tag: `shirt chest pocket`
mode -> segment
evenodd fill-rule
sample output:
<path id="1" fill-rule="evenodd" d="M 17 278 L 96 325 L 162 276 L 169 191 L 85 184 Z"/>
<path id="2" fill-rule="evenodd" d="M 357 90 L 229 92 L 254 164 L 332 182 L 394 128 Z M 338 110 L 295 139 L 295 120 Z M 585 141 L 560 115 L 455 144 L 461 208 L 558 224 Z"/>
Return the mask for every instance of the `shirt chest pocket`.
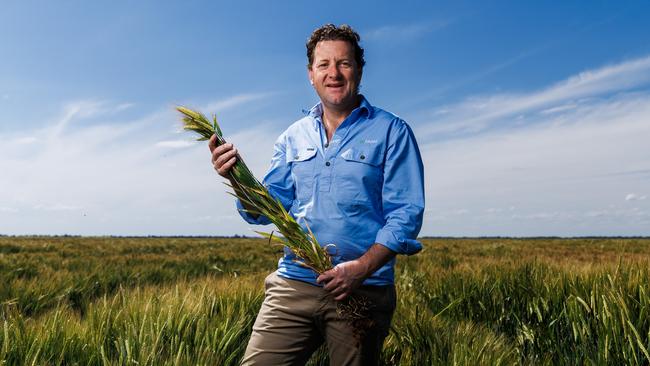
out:
<path id="1" fill-rule="evenodd" d="M 298 201 L 304 203 L 312 197 L 313 191 L 313 183 L 315 164 L 314 160 L 317 152 L 315 148 L 311 147 L 304 147 L 302 148 L 296 148 L 288 150 L 286 155 L 287 163 L 291 170 L 291 175 L 294 182 L 295 194 Z"/>
<path id="2" fill-rule="evenodd" d="M 340 156 L 342 158 L 337 163 L 336 187 L 338 200 L 344 200 L 363 201 L 367 203 L 379 203 L 383 184 L 383 155 L 381 150 L 377 147 L 373 147 L 351 148 L 343 151 Z"/>

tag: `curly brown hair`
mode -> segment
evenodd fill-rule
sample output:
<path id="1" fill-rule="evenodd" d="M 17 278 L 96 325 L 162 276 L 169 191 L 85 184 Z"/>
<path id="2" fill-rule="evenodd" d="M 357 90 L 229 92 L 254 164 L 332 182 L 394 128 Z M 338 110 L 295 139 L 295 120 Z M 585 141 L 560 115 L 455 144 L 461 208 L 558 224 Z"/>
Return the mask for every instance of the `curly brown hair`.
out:
<path id="1" fill-rule="evenodd" d="M 344 24 L 338 27 L 336 25 L 329 23 L 318 28 L 312 33 L 306 44 L 308 61 L 307 67 L 310 68 L 313 62 L 314 50 L 318 42 L 323 41 L 340 40 L 349 42 L 354 48 L 355 60 L 358 66 L 362 69 L 365 64 L 364 55 L 364 49 L 359 44 L 360 38 L 359 34 L 352 29 L 349 25 Z"/>

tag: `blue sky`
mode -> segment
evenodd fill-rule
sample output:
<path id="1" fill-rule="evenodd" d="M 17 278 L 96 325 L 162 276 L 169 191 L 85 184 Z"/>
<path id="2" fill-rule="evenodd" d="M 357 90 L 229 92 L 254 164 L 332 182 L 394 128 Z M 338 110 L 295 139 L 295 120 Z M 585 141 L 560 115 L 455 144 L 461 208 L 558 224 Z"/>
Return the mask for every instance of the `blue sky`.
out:
<path id="1" fill-rule="evenodd" d="M 158 2 L 6 1 L 0 14 L 0 234 L 160 235 L 214 235 L 251 234 L 251 228 L 239 218 L 220 178 L 212 171 L 206 146 L 192 142 L 192 135 L 181 133 L 173 105 L 182 104 L 216 113 L 228 138 L 237 144 L 254 171 L 261 177 L 267 167 L 274 139 L 318 99 L 306 79 L 304 43 L 313 29 L 327 22 L 350 24 L 360 33 L 367 57 L 361 89 L 370 102 L 400 115 L 412 126 L 420 144 L 426 169 L 427 207 L 421 235 L 448 236 L 509 235 L 650 235 L 650 55 L 650 3 L 642 1 L 482 2 L 273 2 Z"/>

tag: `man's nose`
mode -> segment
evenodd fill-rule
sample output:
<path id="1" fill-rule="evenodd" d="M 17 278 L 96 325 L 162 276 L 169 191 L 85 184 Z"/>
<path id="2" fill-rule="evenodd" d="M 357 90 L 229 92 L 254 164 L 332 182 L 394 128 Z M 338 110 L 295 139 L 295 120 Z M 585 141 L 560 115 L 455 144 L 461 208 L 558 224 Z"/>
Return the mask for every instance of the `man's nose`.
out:
<path id="1" fill-rule="evenodd" d="M 332 64 L 328 69 L 328 75 L 329 77 L 338 79 L 342 74 L 341 73 L 338 65 L 334 64 Z"/>

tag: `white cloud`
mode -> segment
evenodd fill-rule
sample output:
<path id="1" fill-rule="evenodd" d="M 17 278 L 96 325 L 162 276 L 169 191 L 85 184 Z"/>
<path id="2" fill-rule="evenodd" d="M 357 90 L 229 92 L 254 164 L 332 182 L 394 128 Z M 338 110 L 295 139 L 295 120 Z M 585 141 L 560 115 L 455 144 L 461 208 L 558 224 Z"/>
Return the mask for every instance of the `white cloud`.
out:
<path id="1" fill-rule="evenodd" d="M 570 217 L 571 215 L 570 214 L 566 214 L 562 215 L 561 213 L 557 212 L 537 212 L 535 213 L 531 213 L 522 215 L 518 214 L 514 214 L 510 217 L 515 220 L 521 219 L 532 220 L 530 219 L 535 220 L 539 219 L 544 220 L 551 219 L 555 219 L 561 216 Z"/>
<path id="2" fill-rule="evenodd" d="M 645 195 L 639 195 L 632 193 L 628 194 L 627 194 L 625 198 L 626 201 L 635 201 L 644 200 L 648 197 Z"/>
<path id="3" fill-rule="evenodd" d="M 199 234 L 228 235 L 238 233 L 252 234 L 247 223 L 239 218 L 232 199 L 226 192 L 227 187 L 221 184 L 222 179 L 213 171 L 206 143 L 192 142 L 193 135 L 186 133 L 187 140 L 181 141 L 167 126 L 181 124 L 174 110 L 166 107 L 137 119 L 126 120 L 114 111 L 121 108 L 106 101 L 93 104 L 76 103 L 65 106 L 59 119 L 46 128 L 24 132 L 29 137 L 0 135 L 0 169 L 3 173 L 0 182 L 0 201 L 5 209 L 0 210 L 0 234 L 90 234 L 94 235 Z M 252 130 L 231 133 L 230 138 L 244 155 L 251 169 L 261 176 L 266 169 L 271 155 L 273 141 L 266 136 L 276 136 L 281 132 L 268 130 L 266 126 L 259 126 Z M 228 125 L 237 125 L 238 120 L 231 120 Z M 94 123 L 85 123 L 92 117 Z"/>
<path id="4" fill-rule="evenodd" d="M 8 141 L 8 143 L 13 144 L 17 144 L 21 145 L 26 144 L 32 144 L 38 141 L 37 140 L 35 137 L 31 136 L 27 136 L 23 137 L 20 137 L 16 138 L 11 141 Z"/>
<path id="5" fill-rule="evenodd" d="M 266 93 L 248 93 L 236 95 L 229 97 L 225 99 L 211 102 L 199 107 L 198 110 L 202 111 L 206 114 L 219 113 L 225 110 L 229 109 L 245 104 L 258 100 L 264 99 L 276 94 L 271 92 Z"/>
<path id="6" fill-rule="evenodd" d="M 49 129 L 49 138 L 55 139 L 69 128 L 71 123 L 75 121 L 89 120 L 91 118 L 98 116 L 106 116 L 121 112 L 131 107 L 134 104 L 128 103 L 124 103 L 115 105 L 106 101 L 92 100 L 80 100 L 64 105 L 62 114 L 54 124 Z"/>
<path id="7" fill-rule="evenodd" d="M 168 140 L 166 141 L 160 141 L 155 144 L 155 146 L 165 148 L 170 148 L 174 149 L 183 148 L 189 147 L 195 145 L 195 143 L 191 141 L 183 140 Z"/>
<path id="8" fill-rule="evenodd" d="M 547 114 L 552 114 L 561 112 L 565 112 L 574 109 L 579 105 L 575 103 L 570 103 L 568 104 L 562 105 L 555 107 L 550 108 L 540 111 L 542 112 L 539 113 L 549 115 Z"/>
<path id="9" fill-rule="evenodd" d="M 605 216 L 609 214 L 609 211 L 607 210 L 591 210 L 585 213 L 586 218 L 587 217 L 600 217 Z"/>
<path id="10" fill-rule="evenodd" d="M 51 204 L 47 205 L 39 204 L 35 205 L 34 208 L 35 210 L 52 211 L 76 211 L 81 210 L 84 208 L 83 207 L 58 203 L 54 203 L 56 204 Z"/>
<path id="11" fill-rule="evenodd" d="M 493 214 L 495 213 L 499 213 L 503 212 L 503 209 L 499 208 L 489 208 L 484 211 L 487 213 Z"/>
<path id="12" fill-rule="evenodd" d="M 131 108 L 136 105 L 133 103 L 121 103 L 123 104 L 119 104 L 114 108 L 115 112 L 120 112 Z"/>
<path id="13" fill-rule="evenodd" d="M 362 33 L 362 41 L 397 41 L 416 38 L 437 30 L 447 27 L 452 22 L 450 21 L 437 20 L 437 21 L 422 22 L 418 23 L 395 25 L 388 25 L 379 27 Z"/>
<path id="14" fill-rule="evenodd" d="M 427 203 L 429 215 L 425 216 L 424 235 L 650 235 L 650 202 L 644 194 L 632 193 L 625 196 L 626 202 L 633 202 L 635 207 L 622 206 L 620 192 L 644 192 L 650 183 L 650 151 L 647 147 L 647 138 L 650 134 L 650 93 L 638 88 L 650 80 L 650 56 L 584 73 L 540 91 L 517 96 L 502 94 L 469 99 L 454 106 L 445 106 L 446 112 L 437 116 L 447 122 L 466 114 L 473 123 L 455 122 L 450 126 L 430 126 L 414 125 L 425 163 Z M 460 220 L 452 215 L 459 206 L 470 211 Z M 499 207 L 514 207 L 506 211 L 500 211 Z"/>
<path id="15" fill-rule="evenodd" d="M 603 207 L 620 201 L 619 191 L 643 191 L 650 183 L 650 175 L 619 173 L 624 172 L 644 172 L 650 168 L 650 151 L 647 147 L 647 138 L 650 134 L 650 124 L 646 121 L 650 111 L 650 95 L 627 95 L 612 100 L 596 102 L 582 108 L 547 117 L 535 124 L 508 130 L 496 130 L 446 141 L 422 141 L 421 146 L 427 177 L 427 203 L 434 212 L 451 212 L 459 206 L 471 210 L 464 220 L 447 219 L 437 224 L 425 225 L 422 233 L 430 235 L 570 235 L 650 235 L 647 216 L 634 216 L 618 214 L 602 215 L 563 214 L 571 211 L 594 212 Z M 517 206 L 517 215 L 510 216 L 489 208 Z M 626 199 L 645 204 L 640 195 L 628 195 Z M 484 218 L 478 213 L 488 211 L 491 218 Z M 571 123 L 555 123 L 559 120 L 567 120 Z"/>
<path id="16" fill-rule="evenodd" d="M 522 94 L 499 94 L 488 96 L 471 97 L 459 103 L 453 105 L 443 106 L 431 112 L 433 120 L 427 127 L 420 130 L 420 134 L 428 137 L 447 134 L 477 133 L 495 125 L 506 126 L 511 122 L 514 116 L 531 113 L 538 111 L 542 114 L 555 114 L 577 108 L 576 101 L 581 101 L 583 106 L 589 107 L 592 103 L 587 99 L 606 94 L 623 91 L 636 87 L 648 84 L 650 80 L 650 56 L 644 57 L 597 69 L 583 72 L 564 81 L 535 92 Z"/>

